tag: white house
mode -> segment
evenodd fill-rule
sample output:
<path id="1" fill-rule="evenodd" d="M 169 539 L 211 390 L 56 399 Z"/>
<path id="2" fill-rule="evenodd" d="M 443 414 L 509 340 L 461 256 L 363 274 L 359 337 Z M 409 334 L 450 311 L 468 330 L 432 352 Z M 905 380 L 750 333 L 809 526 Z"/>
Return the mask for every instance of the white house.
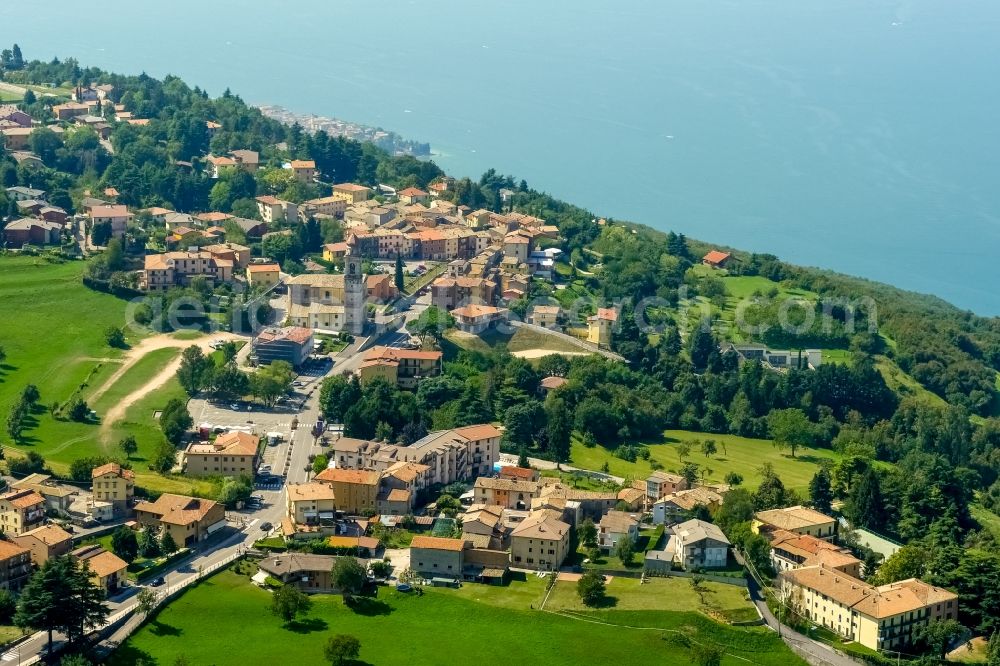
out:
<path id="1" fill-rule="evenodd" d="M 685 569 L 708 568 L 721 568 L 727 565 L 730 542 L 718 526 L 701 520 L 693 519 L 675 526 L 667 544 L 666 552 L 673 553 L 673 560 L 683 565 Z"/>

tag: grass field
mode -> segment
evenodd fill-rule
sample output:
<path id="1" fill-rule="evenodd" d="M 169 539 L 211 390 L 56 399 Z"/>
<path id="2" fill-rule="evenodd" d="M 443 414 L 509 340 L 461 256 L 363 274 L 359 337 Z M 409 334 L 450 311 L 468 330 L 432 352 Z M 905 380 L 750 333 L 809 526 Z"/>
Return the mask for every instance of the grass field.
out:
<path id="1" fill-rule="evenodd" d="M 103 336 L 107 326 L 124 326 L 126 302 L 88 289 L 79 281 L 84 265 L 79 262 L 52 264 L 40 258 L 26 257 L 0 258 L 0 300 L 8 309 L 9 316 L 0 319 L 0 342 L 8 357 L 0 369 L 0 404 L 12 405 L 26 384 L 33 383 L 39 387 L 42 405 L 66 402 L 75 392 L 86 389 L 113 371 L 113 363 L 100 360 L 120 358 L 122 352 L 107 345 Z M 80 434 L 80 425 L 58 422 L 45 410 L 39 410 L 31 427 L 26 431 L 26 443 L 44 455 Z M 63 458 L 70 461 L 75 455 Z"/>
<path id="2" fill-rule="evenodd" d="M 485 353 L 500 345 L 506 345 L 508 351 L 529 354 L 533 357 L 539 356 L 536 352 L 557 354 L 562 353 L 576 354 L 589 353 L 586 349 L 558 336 L 548 335 L 535 330 L 524 328 L 517 328 L 513 335 L 506 335 L 492 329 L 480 335 L 475 335 L 456 330 L 450 330 L 445 333 L 445 343 L 451 343 L 456 348 Z"/>
<path id="3" fill-rule="evenodd" d="M 734 611 L 748 609 L 753 612 L 744 587 L 717 583 L 703 582 L 700 587 L 700 595 L 691 584 L 691 579 L 681 578 L 651 578 L 641 585 L 637 578 L 613 577 L 606 587 L 608 597 L 614 600 L 614 609 L 621 611 L 664 611 L 687 612 Z M 581 601 L 576 591 L 575 583 L 561 581 L 556 583 L 546 602 L 545 609 L 584 612 L 590 610 Z"/>
<path id="4" fill-rule="evenodd" d="M 749 663 L 788 666 L 802 664 L 772 633 L 760 628 L 736 629 L 716 623 L 697 613 L 661 610 L 536 611 L 545 591 L 545 582 L 532 576 L 504 588 L 467 584 L 458 590 L 430 588 L 421 596 L 381 588 L 378 598 L 356 613 L 344 605 L 340 596 L 315 595 L 311 613 L 286 626 L 268 612 L 269 593 L 251 586 L 247 578 L 228 571 L 207 580 L 174 601 L 129 639 L 108 661 L 113 665 L 135 664 L 140 659 L 147 664 L 170 665 L 183 656 L 190 663 L 222 666 L 261 663 L 317 664 L 324 663 L 323 646 L 328 636 L 341 632 L 359 637 L 361 644 L 361 663 L 418 665 L 456 662 L 496 664 L 500 653 L 508 663 L 596 664 L 620 661 L 625 653 L 629 663 L 690 664 L 690 651 L 675 640 L 680 629 L 694 641 L 717 643 L 731 654 L 722 661 L 726 666 Z M 244 636 L 248 640 L 219 640 L 225 636 Z M 664 604 L 669 604 L 671 597 L 654 594 Z"/>
<path id="5" fill-rule="evenodd" d="M 657 461 L 668 471 L 677 471 L 683 466 L 678 457 L 676 445 L 686 441 L 691 447 L 691 452 L 685 460 L 711 470 L 706 477 L 709 482 L 723 482 L 727 472 L 737 472 L 743 476 L 745 486 L 753 488 L 759 484 L 756 472 L 764 462 L 770 462 L 786 487 L 804 491 L 822 459 L 836 460 L 840 456 L 829 449 L 799 448 L 794 459 L 787 450 L 781 450 L 773 446 L 771 441 L 747 438 L 731 435 L 719 435 L 673 430 L 667 430 L 661 443 L 647 443 L 653 461 Z M 601 446 L 587 447 L 574 437 L 571 452 L 572 465 L 586 469 L 599 470 L 606 461 L 612 475 L 643 478 L 653 471 L 650 461 L 639 460 L 634 463 L 615 457 L 610 450 Z M 716 441 L 718 451 L 711 459 L 704 456 L 695 440 L 703 441 L 710 438 Z"/>
<path id="6" fill-rule="evenodd" d="M 0 405 L 10 405 L 29 382 L 38 385 L 41 395 L 40 405 L 26 431 L 24 443 L 13 447 L 22 451 L 33 450 L 41 454 L 55 472 L 66 473 L 70 463 L 78 458 L 115 453 L 113 445 L 130 433 L 137 438 L 140 448 L 134 459 L 138 485 L 160 491 L 188 492 L 193 489 L 207 493 L 212 485 L 199 480 L 179 480 L 150 473 L 143 463 L 163 437 L 152 415 L 172 397 L 186 397 L 175 378 L 131 406 L 120 421 L 109 426 L 103 434 L 99 423 L 86 424 L 53 418 L 45 407 L 53 403 L 65 404 L 75 393 L 88 400 L 120 367 L 122 351 L 108 346 L 104 338 L 105 328 L 125 325 L 126 301 L 85 288 L 80 280 L 83 262 L 50 263 L 35 257 L 0 257 L 0 299 L 15 315 L 0 319 L 0 343 L 8 357 L 0 369 Z M 150 379 L 180 351 L 176 349 L 155 350 L 141 359 L 90 406 L 100 415 Z M 132 335 L 127 342 L 137 342 Z"/>
<path id="7" fill-rule="evenodd" d="M 884 356 L 877 356 L 875 365 L 885 381 L 887 386 L 903 398 L 912 397 L 932 407 L 946 407 L 944 399 L 925 388 L 911 376 L 904 371 L 892 360 Z"/>

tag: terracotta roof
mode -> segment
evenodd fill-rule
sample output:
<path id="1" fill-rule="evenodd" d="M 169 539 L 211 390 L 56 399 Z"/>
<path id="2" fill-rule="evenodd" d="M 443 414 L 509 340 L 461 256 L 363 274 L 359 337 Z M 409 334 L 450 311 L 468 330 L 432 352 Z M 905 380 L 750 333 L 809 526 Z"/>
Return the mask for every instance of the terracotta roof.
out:
<path id="1" fill-rule="evenodd" d="M 99 205 L 91 208 L 90 213 L 92 217 L 126 217 L 128 214 L 127 206 L 123 205 Z"/>
<path id="2" fill-rule="evenodd" d="M 379 473 L 371 470 L 360 470 L 337 468 L 327 468 L 313 478 L 317 481 L 345 483 L 369 485 L 377 485 L 379 481 Z"/>
<path id="3" fill-rule="evenodd" d="M 725 261 L 731 257 L 729 253 L 713 250 L 712 250 L 703 257 L 703 261 L 712 264 L 718 264 Z"/>
<path id="4" fill-rule="evenodd" d="M 411 350 L 387 347 L 383 346 L 374 346 L 365 355 L 364 359 L 367 361 L 376 360 L 384 360 L 397 361 L 406 359 L 419 360 L 438 360 L 442 358 L 443 354 L 439 351 L 429 351 Z"/>
<path id="5" fill-rule="evenodd" d="M 268 328 L 258 334 L 257 341 L 264 343 L 273 342 L 279 340 L 290 340 L 297 343 L 302 344 L 306 343 L 311 337 L 312 333 L 311 329 L 300 327 L 287 327 L 285 328 Z"/>
<path id="6" fill-rule="evenodd" d="M 761 522 L 782 529 L 792 531 L 803 528 L 834 522 L 835 519 L 812 509 L 799 505 L 791 507 L 758 512 L 754 517 Z"/>
<path id="7" fill-rule="evenodd" d="M 215 211 L 210 212 L 200 213 L 194 216 L 199 220 L 210 223 L 221 222 L 233 218 L 232 215 L 226 213 Z"/>
<path id="8" fill-rule="evenodd" d="M 126 479 L 134 479 L 134 471 L 130 469 L 123 469 L 119 463 L 112 462 L 96 467 L 92 471 L 92 478 L 95 478 L 109 474 L 114 474 Z"/>
<path id="9" fill-rule="evenodd" d="M 565 377 L 551 376 L 543 379 L 540 383 L 540 387 L 547 389 L 555 389 L 567 384 L 568 380 Z"/>
<path id="10" fill-rule="evenodd" d="M 535 471 L 529 468 L 524 468 L 516 466 L 502 466 L 500 469 L 500 475 L 501 477 L 525 480 L 529 481 L 533 481 L 535 476 Z"/>
<path id="11" fill-rule="evenodd" d="M 602 529 L 617 533 L 628 533 L 632 527 L 636 527 L 639 522 L 637 518 L 626 512 L 611 510 L 606 513 L 600 520 L 599 525 Z"/>
<path id="12" fill-rule="evenodd" d="M 29 531 L 21 534 L 18 539 L 27 537 L 31 537 L 49 546 L 72 540 L 72 535 L 61 527 L 55 524 L 47 524 Z"/>
<path id="13" fill-rule="evenodd" d="M 780 575 L 797 584 L 825 595 L 838 603 L 875 619 L 881 619 L 920 609 L 931 604 L 957 600 L 957 595 L 947 590 L 935 587 L 916 579 L 911 579 L 883 586 L 877 588 L 844 573 L 821 566 L 812 566 L 784 572 Z"/>
<path id="14" fill-rule="evenodd" d="M 86 564 L 94 575 L 100 578 L 103 578 L 119 571 L 124 571 L 129 564 L 113 553 L 106 550 L 102 547 L 97 547 L 87 547 L 79 549 L 73 552 L 73 555 Z"/>
<path id="15" fill-rule="evenodd" d="M 400 489 L 392 489 L 385 495 L 385 500 L 391 502 L 407 502 L 410 500 L 411 494 L 410 490 Z"/>
<path id="16" fill-rule="evenodd" d="M 618 499 L 630 504 L 637 502 L 646 496 L 644 491 L 633 487 L 627 487 L 619 491 L 617 495 Z"/>
<path id="17" fill-rule="evenodd" d="M 223 454 L 227 455 L 248 456 L 256 455 L 260 442 L 259 437 L 247 433 L 236 431 L 232 431 L 218 436 L 215 441 L 207 445 L 196 443 L 188 447 L 187 454 L 204 455 L 216 455 Z"/>
<path id="18" fill-rule="evenodd" d="M 184 525 L 203 520 L 212 509 L 217 506 L 215 501 L 171 494 L 163 494 L 154 502 L 142 502 L 136 505 L 136 511 L 151 513 L 159 517 L 161 521 L 166 523 Z"/>
<path id="19" fill-rule="evenodd" d="M 562 539 L 569 531 L 570 525 L 560 520 L 557 516 L 558 512 L 553 510 L 543 509 L 531 514 L 515 526 L 511 533 L 511 537 L 549 539 Z"/>
<path id="20" fill-rule="evenodd" d="M 399 461 L 386 469 L 385 473 L 405 482 L 410 483 L 414 481 L 429 470 L 429 466 L 418 463 L 411 462 Z"/>
<path id="21" fill-rule="evenodd" d="M 0 499 L 8 502 L 17 509 L 26 509 L 45 502 L 44 497 L 38 493 L 32 490 L 20 490 L 7 493 L 1 496 Z"/>
<path id="22" fill-rule="evenodd" d="M 261 560 L 258 564 L 259 568 L 273 575 L 280 576 L 309 572 L 330 572 L 337 558 L 330 555 L 325 555 L 301 553 L 282 553 L 270 555 Z"/>
<path id="23" fill-rule="evenodd" d="M 353 192 L 370 191 L 370 188 L 365 186 L 352 183 L 345 183 L 332 186 L 335 191 Z"/>
<path id="24" fill-rule="evenodd" d="M 293 169 L 316 169 L 315 161 L 311 160 L 290 160 L 290 167 Z"/>
<path id="25" fill-rule="evenodd" d="M 421 196 L 427 196 L 427 192 L 414 187 L 409 187 L 397 193 L 400 196 L 410 197 Z"/>
<path id="26" fill-rule="evenodd" d="M 455 309 L 450 312 L 453 316 L 472 318 L 476 318 L 488 316 L 494 316 L 506 311 L 495 307 L 476 304 L 469 304 Z"/>
<path id="27" fill-rule="evenodd" d="M 302 501 L 335 500 L 335 495 L 333 489 L 327 484 L 315 482 L 300 484 L 289 484 L 287 487 L 289 501 L 293 502 Z"/>
<path id="28" fill-rule="evenodd" d="M 463 550 L 466 542 L 462 539 L 443 538 L 427 536 L 414 536 L 411 542 L 410 549 L 416 548 L 434 550 L 442 550 L 459 552 Z"/>
<path id="29" fill-rule="evenodd" d="M 28 549 L 7 541 L 0 540 L 0 561 L 4 561 L 14 557 L 22 555 L 30 552 Z"/>
<path id="30" fill-rule="evenodd" d="M 478 424 L 452 429 L 454 433 L 470 441 L 475 441 L 502 436 L 500 430 L 490 424 Z"/>
<path id="31" fill-rule="evenodd" d="M 276 263 L 263 263 L 259 264 L 249 264 L 246 269 L 248 273 L 265 272 L 280 272 L 280 266 Z"/>
<path id="32" fill-rule="evenodd" d="M 617 321 L 618 313 L 614 308 L 599 308 L 595 316 L 589 317 L 588 320 L 596 320 Z"/>
<path id="33" fill-rule="evenodd" d="M 531 494 L 538 492 L 540 485 L 534 481 L 524 481 L 502 478 L 478 477 L 474 485 L 474 489 L 480 489 L 495 490 L 509 492 L 519 492 Z"/>

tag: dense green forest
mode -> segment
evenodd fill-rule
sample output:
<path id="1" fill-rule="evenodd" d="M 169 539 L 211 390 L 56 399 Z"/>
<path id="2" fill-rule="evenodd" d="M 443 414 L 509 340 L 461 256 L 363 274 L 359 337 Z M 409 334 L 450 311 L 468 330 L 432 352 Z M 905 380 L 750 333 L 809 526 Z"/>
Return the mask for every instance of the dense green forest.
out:
<path id="1" fill-rule="evenodd" d="M 415 394 L 378 381 L 365 386 L 339 376 L 324 383 L 322 401 L 327 417 L 344 422 L 349 435 L 412 442 L 431 429 L 495 420 L 505 424 L 505 450 L 567 461 L 573 436 L 632 460 L 643 455 L 643 445 L 669 428 L 774 439 L 794 452 L 796 446 L 828 447 L 841 454 L 840 462 L 824 470 L 810 497 L 799 497 L 762 469 L 763 489 L 725 506 L 731 524 L 750 520 L 739 511 L 837 499 L 851 522 L 901 540 L 909 545 L 881 569 L 896 580 L 913 574 L 960 591 L 964 623 L 982 633 L 1000 630 L 1000 536 L 972 518 L 973 504 L 1000 513 L 1000 426 L 996 377 L 1000 366 L 1000 321 L 957 309 L 939 299 L 848 276 L 792 265 L 770 255 L 734 252 L 733 276 L 759 276 L 782 286 L 816 294 L 817 325 L 793 333 L 777 330 L 762 342 L 796 348 L 815 346 L 846 351 L 851 362 L 777 373 L 723 352 L 713 314 L 693 325 L 681 315 L 680 305 L 693 299 L 719 300 L 719 280 L 694 273 L 707 243 L 596 215 L 492 170 L 478 180 L 458 179 L 449 195 L 457 204 L 497 211 L 511 208 L 557 225 L 570 273 L 595 304 L 622 303 L 613 348 L 629 362 L 624 364 L 597 357 L 546 357 L 534 365 L 499 348 L 488 354 L 448 348 L 444 375 L 424 380 Z M 70 60 L 22 63 L 3 72 L 4 81 L 71 88 L 100 82 L 115 85 L 110 101 L 151 122 L 142 126 L 113 123 L 111 154 L 91 130 L 79 129 L 61 137 L 47 130 L 33 132 L 30 145 L 47 166 L 30 170 L 0 152 L 0 183 L 40 187 L 69 211 L 78 206 L 84 192 L 114 187 L 131 208 L 162 206 L 185 212 L 217 210 L 253 217 L 253 197 L 272 193 L 296 202 L 323 194 L 315 186 L 291 182 L 276 173 L 284 159 L 315 159 L 322 181 L 424 187 L 445 175 L 431 162 L 392 156 L 372 145 L 308 132 L 270 120 L 228 91 L 216 99 L 174 77 L 123 76 L 83 67 Z M 145 252 L 147 228 L 131 230 L 120 258 L 99 258 L 93 277 L 128 288 L 124 268 Z M 261 153 L 261 170 L 255 175 L 235 171 L 215 180 L 204 173 L 202 156 L 247 148 Z M 285 246 L 254 249 L 296 261 L 338 235 L 338 229 L 304 225 Z M 934 403 L 890 389 L 878 366 L 886 358 L 943 402 Z M 30 94 L 21 106 L 36 119 L 47 120 L 59 98 Z M 775 321 L 777 305 L 761 293 L 749 309 L 755 322 Z M 539 381 L 552 373 L 567 377 L 567 385 L 540 398 Z M 527 300 L 556 296 L 546 285 L 536 285 Z M 16 215 L 15 203 L 0 198 L 0 209 Z M 658 307 L 638 313 L 643 299 L 655 299 Z M 515 192 L 508 203 L 500 195 L 503 188 Z M 210 134 L 206 120 L 222 125 Z M 654 336 L 643 327 L 656 324 Z"/>

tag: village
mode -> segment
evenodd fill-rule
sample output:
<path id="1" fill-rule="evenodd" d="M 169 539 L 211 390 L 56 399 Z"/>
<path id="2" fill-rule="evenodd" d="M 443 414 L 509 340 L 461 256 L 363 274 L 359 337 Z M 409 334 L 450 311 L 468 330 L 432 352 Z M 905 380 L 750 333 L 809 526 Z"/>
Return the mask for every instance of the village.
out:
<path id="1" fill-rule="evenodd" d="M 690 610 L 731 631 L 775 631 L 802 660 L 844 666 L 860 656 L 905 654 L 938 623 L 958 624 L 959 594 L 914 575 L 881 583 L 876 569 L 906 546 L 847 520 L 840 499 L 819 512 L 805 482 L 763 511 L 750 505 L 742 482 L 764 469 L 742 461 L 724 473 L 710 469 L 723 429 L 685 413 L 683 429 L 699 432 L 701 468 L 685 459 L 688 440 L 669 440 L 678 462 L 670 468 L 626 445 L 603 454 L 592 432 L 575 423 L 571 450 L 596 455 L 590 465 L 568 456 L 534 456 L 490 410 L 460 424 L 453 413 L 421 414 L 405 424 L 369 423 L 373 436 L 354 436 L 345 413 L 331 419 L 327 390 L 336 385 L 361 403 L 367 390 L 416 404 L 429 385 L 459 402 L 467 395 L 446 382 L 497 371 L 475 354 L 503 359 L 513 338 L 530 341 L 508 353 L 530 368 L 523 386 L 483 384 L 501 400 L 549 405 L 573 390 L 571 361 L 593 357 L 617 370 L 638 365 L 618 344 L 636 323 L 626 299 L 597 299 L 587 285 L 610 258 L 590 249 L 586 260 L 572 260 L 561 227 L 515 206 L 518 190 L 501 187 L 494 210 L 455 203 L 458 180 L 435 176 L 422 187 L 328 181 L 316 163 L 277 146 L 210 151 L 172 166 L 229 188 L 246 179 L 273 180 L 298 197 L 257 193 L 203 211 L 129 205 L 130 194 L 110 185 L 73 194 L 20 184 L 3 187 L 11 206 L 3 230 L 3 250 L 28 257 L 51 251 L 90 261 L 83 285 L 146 306 L 182 296 L 206 306 L 193 325 L 165 325 L 155 336 L 179 354 L 126 398 L 159 390 L 195 357 L 241 380 L 185 385 L 180 429 L 151 488 L 141 484 L 131 456 L 91 465 L 88 480 L 59 478 L 47 471 L 8 476 L 0 501 L 0 589 L 19 595 L 48 561 L 66 556 L 83 565 L 113 614 L 92 633 L 95 653 L 109 658 L 161 608 L 216 575 L 254 594 L 380 599 L 481 593 L 531 610 L 572 615 L 615 606 L 620 594 L 626 610 L 672 611 L 671 594 L 695 594 Z M 0 105 L 2 146 L 24 174 L 53 166 L 39 146 L 91 131 L 110 155 L 115 129 L 147 126 L 156 119 L 136 117 L 109 83 L 73 88 L 70 101 L 51 106 L 52 121 L 38 121 L 14 105 Z M 709 326 L 701 373 L 760 369 L 765 382 L 817 372 L 843 358 L 843 349 L 763 342 L 719 325 Z M 744 259 L 725 249 L 700 245 L 688 268 L 690 279 L 755 285 L 751 300 L 763 300 L 758 283 L 777 291 L 776 282 L 736 272 Z M 734 307 L 719 293 L 664 307 L 678 324 L 675 357 L 699 335 L 684 307 L 715 315 Z M 795 452 L 809 439 L 785 443 L 792 454 L 767 453 L 798 473 L 825 474 L 848 453 L 799 461 Z M 11 643 L 2 659 L 41 659 L 54 648 L 40 630 Z M 740 443 L 781 439 L 763 414 L 757 432 Z M 128 349 L 122 372 L 149 359 Z M 593 219 L 596 229 L 630 233 L 612 221 Z M 209 141 L 226 127 L 206 119 L 203 130 Z M 519 595 L 534 580 L 541 591 L 525 605 Z M 98 423 L 104 415 L 84 403 L 83 420 Z M 69 646 L 74 637 L 63 633 L 54 646 Z M 98 264 L 121 253 L 116 269 Z M 532 445 L 550 437 L 528 432 Z"/>

